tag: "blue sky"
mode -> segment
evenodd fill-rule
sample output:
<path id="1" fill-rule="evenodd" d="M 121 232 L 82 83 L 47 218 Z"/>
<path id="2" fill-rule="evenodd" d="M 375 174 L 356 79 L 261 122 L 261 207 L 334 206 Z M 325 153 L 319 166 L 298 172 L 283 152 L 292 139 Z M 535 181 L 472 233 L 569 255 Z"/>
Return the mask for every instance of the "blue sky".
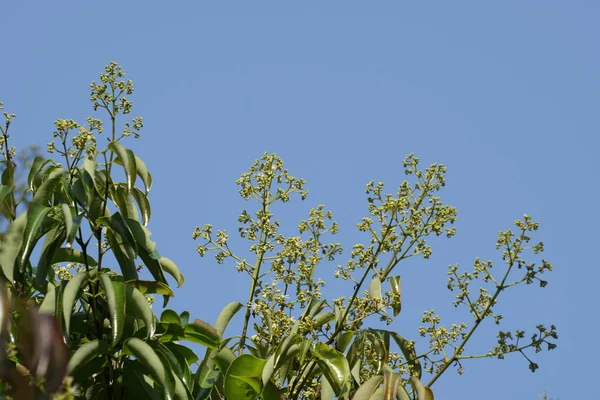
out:
<path id="1" fill-rule="evenodd" d="M 560 336 L 557 350 L 533 356 L 541 368 L 533 375 L 522 357 L 466 362 L 463 377 L 450 370 L 433 388 L 439 399 L 535 399 L 542 390 L 555 398 L 600 397 L 595 381 L 599 351 L 593 340 L 600 326 L 597 318 L 599 267 L 593 252 L 597 245 L 600 218 L 594 210 L 600 194 L 596 159 L 600 84 L 599 2 L 569 1 L 450 2 L 376 2 L 336 1 L 307 4 L 283 2 L 74 2 L 7 3 L 2 6 L 3 57 L 0 66 L 0 97 L 7 111 L 18 113 L 13 128 L 12 144 L 48 143 L 57 117 L 82 120 L 93 112 L 88 102 L 89 84 L 111 59 L 120 63 L 136 85 L 133 114 L 146 118 L 141 140 L 130 144 L 154 172 L 152 231 L 162 254 L 175 260 L 188 280 L 171 304 L 177 310 L 189 309 L 193 316 L 213 322 L 223 305 L 232 300 L 246 301 L 247 280 L 230 266 L 197 256 L 191 234 L 194 226 L 207 223 L 236 232 L 238 212 L 247 205 L 237 196 L 236 178 L 265 151 L 279 153 L 292 174 L 306 178 L 310 192 L 307 201 L 291 203 L 283 218 L 290 221 L 321 202 L 332 210 L 341 227 L 340 241 L 348 248 L 360 239 L 354 225 L 366 212 L 363 184 L 372 179 L 395 186 L 403 179 L 401 159 L 414 151 L 424 163 L 443 162 L 449 169 L 443 200 L 459 208 L 458 235 L 450 241 L 434 241 L 434 255 L 427 263 L 407 262 L 403 267 L 404 311 L 391 328 L 416 339 L 421 311 L 436 308 L 448 324 L 470 319 L 452 309 L 452 296 L 446 289 L 446 265 L 457 263 L 469 268 L 474 258 L 499 260 L 494 247 L 497 232 L 510 227 L 515 219 L 527 212 L 542 224 L 536 237 L 546 242 L 545 257 L 555 265 L 547 288 L 509 291 L 499 303 L 505 318 L 504 328 L 532 328 L 539 323 L 557 324 Z M 494 326 L 486 326 L 471 344 L 474 353 L 494 345 Z M 331 269 L 324 269 L 323 278 L 332 282 Z"/>

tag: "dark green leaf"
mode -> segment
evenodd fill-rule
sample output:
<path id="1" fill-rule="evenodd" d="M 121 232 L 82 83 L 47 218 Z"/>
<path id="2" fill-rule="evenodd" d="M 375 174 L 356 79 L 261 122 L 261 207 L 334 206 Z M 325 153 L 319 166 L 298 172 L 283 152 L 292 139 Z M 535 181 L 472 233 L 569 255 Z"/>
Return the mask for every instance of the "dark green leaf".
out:
<path id="1" fill-rule="evenodd" d="M 156 243 L 150 240 L 151 232 L 147 228 L 140 224 L 137 220 L 126 218 L 125 220 L 135 240 L 138 249 L 143 248 L 148 254 L 152 258 L 156 260 L 160 259 L 160 254 L 156 250 Z"/>
<path id="2" fill-rule="evenodd" d="M 27 213 L 27 222 L 23 236 L 23 240 L 20 253 L 17 258 L 15 267 L 20 271 L 23 271 L 36 244 L 40 237 L 46 233 L 56 225 L 58 221 L 46 216 L 53 208 L 42 206 L 41 204 L 31 203 Z"/>
<path id="3" fill-rule="evenodd" d="M 46 235 L 42 248 L 41 254 L 37 266 L 37 271 L 35 277 L 35 286 L 39 287 L 43 286 L 48 274 L 49 269 L 51 268 L 52 262 L 66 237 L 65 232 L 62 226 L 58 226 Z"/>
<path id="4" fill-rule="evenodd" d="M 65 337 L 68 338 L 70 330 L 70 320 L 73 312 L 73 308 L 75 304 L 79 294 L 83 287 L 88 282 L 89 276 L 87 271 L 80 271 L 66 284 L 62 300 L 62 309 L 65 325 Z"/>
<path id="5" fill-rule="evenodd" d="M 146 328 L 146 338 L 150 338 L 154 333 L 154 316 L 147 299 L 141 291 L 131 285 L 127 281 L 126 290 L 126 307 L 127 313 L 132 315 L 142 320 Z"/>
<path id="6" fill-rule="evenodd" d="M 110 317 L 110 321 L 112 329 L 112 333 L 111 337 L 112 341 L 111 345 L 114 347 L 119 341 L 122 335 L 124 326 L 125 318 L 126 304 L 125 306 L 126 292 L 125 283 L 121 281 L 111 280 L 109 276 L 103 273 L 99 273 L 99 279 L 104 289 L 106 295 Z"/>
<path id="7" fill-rule="evenodd" d="M 173 310 L 169 309 L 165 309 L 161 314 L 160 320 L 161 322 L 172 323 L 179 325 L 181 325 L 181 321 L 179 315 Z"/>
<path id="8" fill-rule="evenodd" d="M 109 346 L 106 342 L 98 340 L 94 340 L 84 344 L 79 347 L 71 357 L 68 364 L 67 369 L 67 374 L 72 374 L 75 370 L 79 368 L 95 357 L 107 354 L 109 350 Z"/>
<path id="9" fill-rule="evenodd" d="M 61 248 L 57 250 L 52 259 L 52 264 L 63 262 L 77 263 L 89 266 L 90 267 L 96 267 L 98 262 L 88 254 L 84 254 L 78 250 L 66 248 Z"/>
<path id="10" fill-rule="evenodd" d="M 137 220 L 139 216 L 138 217 L 137 209 L 131 198 L 130 194 L 126 187 L 120 186 L 113 186 L 111 193 L 111 197 L 113 201 L 124 218 L 129 219 L 133 219 Z"/>
<path id="11" fill-rule="evenodd" d="M 136 255 L 134 250 L 131 246 L 124 243 L 119 235 L 115 233 L 111 230 L 107 230 L 106 234 L 106 238 L 115 257 L 121 269 L 124 278 L 129 281 L 133 280 L 133 281 L 137 280 L 138 276 L 137 268 L 135 263 Z"/>
<path id="12" fill-rule="evenodd" d="M 136 168 L 137 175 L 141 178 L 144 183 L 146 190 L 147 194 L 150 190 L 152 186 L 152 177 L 150 173 L 149 173 L 146 165 L 139 157 L 135 156 Z"/>
<path id="13" fill-rule="evenodd" d="M 152 347 L 140 339 L 134 337 L 126 340 L 123 344 L 123 351 L 127 354 L 133 356 L 143 365 L 148 369 L 155 382 L 162 386 L 165 391 L 167 398 L 171 398 L 174 390 L 174 382 L 170 371 L 166 369 L 163 363 Z"/>

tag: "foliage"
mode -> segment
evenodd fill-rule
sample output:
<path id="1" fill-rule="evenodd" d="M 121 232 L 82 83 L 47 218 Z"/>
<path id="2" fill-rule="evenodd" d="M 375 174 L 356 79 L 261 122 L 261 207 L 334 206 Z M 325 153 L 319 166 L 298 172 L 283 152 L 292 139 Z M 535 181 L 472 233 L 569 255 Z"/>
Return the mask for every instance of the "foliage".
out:
<path id="1" fill-rule="evenodd" d="M 240 196 L 253 203 L 238 216 L 240 239 L 249 242 L 245 251 L 233 250 L 240 245 L 224 230 L 215 230 L 209 223 L 193 231 L 200 256 L 213 252 L 218 263 L 231 262 L 239 272 L 248 275 L 249 289 L 245 304 L 234 300 L 223 309 L 214 326 L 197 319 L 191 322 L 189 313 L 165 309 L 158 318 L 150 309 L 155 295 L 162 295 L 165 308 L 173 292 L 167 274 L 181 287 L 185 279 L 173 261 L 160 255 L 148 229 L 151 213 L 148 195 L 153 179 L 144 162 L 123 144 L 131 137 L 138 137 L 144 121 L 139 117 L 120 124 L 132 109 L 133 84 L 116 63 L 108 64 L 98 83 L 92 82 L 90 98 L 94 109 L 106 112 L 109 123 L 89 117 L 84 125 L 71 120 L 56 120 L 55 140 L 47 148 L 58 160 L 35 157 L 28 171 L 25 192 L 32 202 L 22 203 L 26 197 L 15 195 L 15 166 L 8 133 L 14 114 L 5 113 L 6 124 L 2 130 L 3 169 L 0 190 L 0 208 L 9 226 L 0 246 L 0 262 L 5 283 L 0 331 L 7 350 L 0 373 L 4 389 L 21 398 L 127 398 L 141 394 L 151 398 L 228 399 L 433 399 L 432 384 L 453 365 L 462 373 L 464 360 L 520 353 L 527 359 L 532 372 L 539 367 L 525 353 L 555 348 L 556 328 L 539 325 L 528 340 L 524 331 L 498 332 L 497 342 L 486 354 L 467 354 L 467 344 L 485 319 L 500 325 L 502 318 L 494 309 L 501 293 L 518 284 L 548 284 L 540 277 L 553 266 L 539 257 L 544 244 L 529 245 L 538 226 L 528 215 L 515 222 L 516 229 L 500 232 L 496 246 L 501 251 L 501 266 L 492 272 L 492 261 L 475 260 L 472 271 L 462 271 L 455 265 L 448 268 L 448 288 L 457 293 L 454 306 L 464 308 L 473 321 L 443 326 L 434 310 L 424 312 L 419 333 L 430 346 L 421 352 L 409 333 L 378 328 L 377 319 L 388 325 L 402 310 L 400 263 L 412 257 L 430 258 L 434 237 L 452 237 L 458 210 L 443 203 L 438 194 L 445 185 L 446 167 L 438 163 L 422 169 L 418 158 L 411 154 L 403 161 L 407 179 L 389 194 L 383 183 L 369 182 L 366 187 L 368 214 L 357 225 L 365 240 L 352 246 L 347 261 L 337 266 L 334 278 L 349 282 L 349 296 L 328 300 L 323 293 L 325 282 L 316 269 L 343 256 L 342 245 L 331 238 L 340 230 L 330 211 L 318 205 L 298 224 L 296 236 L 285 236 L 273 212 L 279 203 L 288 203 L 295 197 L 306 199 L 305 181 L 290 174 L 279 156 L 266 153 L 237 180 Z M 240 333 L 225 337 L 227 324 L 240 312 L 243 320 Z M 190 341 L 207 347 L 202 359 L 179 342 Z M 35 323 L 52 333 L 41 341 L 30 328 Z M 52 371 L 40 367 L 40 358 L 65 366 Z M 97 147 L 97 139 L 108 125 L 107 148 Z M 33 360 L 27 350 L 41 343 Z M 482 285 L 475 296 L 471 293 L 471 283 Z"/>

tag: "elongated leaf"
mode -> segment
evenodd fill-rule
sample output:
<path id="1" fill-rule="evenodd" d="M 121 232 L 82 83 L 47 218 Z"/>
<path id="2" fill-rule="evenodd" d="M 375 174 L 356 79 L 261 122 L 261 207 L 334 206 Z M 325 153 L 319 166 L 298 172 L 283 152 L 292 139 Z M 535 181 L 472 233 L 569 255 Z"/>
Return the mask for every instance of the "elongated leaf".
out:
<path id="1" fill-rule="evenodd" d="M 151 207 L 148 199 L 146 195 L 141 190 L 137 188 L 133 188 L 131 192 L 132 197 L 133 197 L 137 204 L 139 209 L 142 216 L 142 223 L 145 227 L 147 225 L 151 217 Z"/>
<path id="2" fill-rule="evenodd" d="M 0 247 L 0 262 L 3 274 L 10 283 L 14 283 L 14 273 L 16 260 L 20 251 L 27 222 L 27 212 L 20 215 L 9 225 L 8 230 L 4 238 Z"/>
<path id="3" fill-rule="evenodd" d="M 163 283 L 154 281 L 138 280 L 130 280 L 125 283 L 131 286 L 135 287 L 137 289 L 143 294 L 157 294 L 166 295 L 172 297 L 174 296 L 172 289 L 167 285 Z"/>
<path id="4" fill-rule="evenodd" d="M 372 279 L 369 288 L 369 295 L 371 299 L 377 302 L 377 310 L 382 311 L 386 308 L 382 302 L 382 290 L 381 281 L 378 275 L 375 275 Z"/>
<path id="5" fill-rule="evenodd" d="M 395 332 L 389 331 L 390 336 L 391 336 L 400 348 L 404 356 L 408 363 L 410 371 L 412 376 L 415 376 L 420 379 L 422 372 L 422 368 L 417 356 L 414 343 L 406 339 L 399 334 Z"/>
<path id="6" fill-rule="evenodd" d="M 109 310 L 112 333 L 111 337 L 112 341 L 111 345 L 114 347 L 119 341 L 122 335 L 124 326 L 125 318 L 126 304 L 125 306 L 126 292 L 125 283 L 121 281 L 111 280 L 109 276 L 103 273 L 99 273 L 99 279 L 104 289 L 106 296 Z"/>
<path id="7" fill-rule="evenodd" d="M 185 338 L 195 343 L 198 343 L 210 348 L 218 348 L 221 341 L 219 336 L 216 330 L 209 324 L 201 320 L 197 319 L 193 322 L 188 324 L 184 329 L 185 333 Z"/>
<path id="8" fill-rule="evenodd" d="M 383 380 L 383 376 L 379 375 L 375 375 L 366 381 L 361 384 L 359 388 L 354 395 L 353 400 L 370 400 L 377 389 L 380 385 Z"/>
<path id="9" fill-rule="evenodd" d="M 125 245 L 127 245 L 132 248 L 135 253 L 137 250 L 137 246 L 136 241 L 127 223 L 120 213 L 117 211 L 109 217 L 104 217 L 98 218 L 98 222 L 107 227 L 107 230 L 112 230 L 116 235 L 120 236 L 123 240 Z"/>
<path id="10" fill-rule="evenodd" d="M 229 399 L 249 400 L 253 400 L 257 399 L 262 390 L 262 379 L 261 381 L 262 370 L 265 364 L 266 360 L 260 359 L 248 354 L 242 354 L 232 362 L 225 376 L 224 387 L 225 397 Z"/>
<path id="11" fill-rule="evenodd" d="M 401 277 L 399 276 L 389 277 L 391 288 L 392 294 L 394 298 L 394 302 L 396 303 L 393 308 L 393 315 L 396 316 L 401 312 L 401 303 L 402 299 L 401 294 Z"/>
<path id="12" fill-rule="evenodd" d="M 93 340 L 80 346 L 71 357 L 68 364 L 67 369 L 67 373 L 71 374 L 77 369 L 95 357 L 107 354 L 109 350 L 108 344 L 104 341 L 97 340 Z"/>
<path id="13" fill-rule="evenodd" d="M 52 264 L 52 262 L 66 237 L 65 231 L 62 226 L 58 226 L 46 235 L 42 248 L 41 254 L 37 266 L 37 270 L 34 281 L 35 286 L 42 287 L 48 276 L 48 271 Z"/>
<path id="14" fill-rule="evenodd" d="M 217 319 L 215 326 L 216 331 L 219 336 L 223 336 L 226 328 L 229 323 L 233 317 L 243 306 L 240 302 L 231 302 L 223 308 Z"/>
<path id="15" fill-rule="evenodd" d="M 80 271 L 66 284 L 62 300 L 62 309 L 65 326 L 65 337 L 68 338 L 70 330 L 70 322 L 73 311 L 73 309 L 79 293 L 84 285 L 87 284 L 89 277 L 89 273 L 85 271 Z"/>
<path id="16" fill-rule="evenodd" d="M 335 319 L 335 314 L 332 312 L 327 311 L 319 314 L 314 318 L 314 325 L 317 330 L 319 328 L 331 321 Z"/>
<path id="17" fill-rule="evenodd" d="M 140 290 L 127 283 L 126 288 L 126 311 L 137 318 L 141 319 L 146 327 L 146 338 L 150 338 L 154 333 L 154 316 L 147 299 Z"/>
<path id="18" fill-rule="evenodd" d="M 183 286 L 184 281 L 184 276 L 180 272 L 178 268 L 175 263 L 171 260 L 165 257 L 161 257 L 158 261 L 162 270 L 163 270 L 173 277 L 177 282 L 177 287 Z"/>
<path id="19" fill-rule="evenodd" d="M 149 342 L 150 345 L 161 358 L 166 368 L 171 370 L 175 377 L 175 388 L 174 399 L 183 398 L 187 399 L 188 397 L 185 390 L 181 387 L 177 388 L 177 378 L 180 377 L 183 384 L 179 386 L 187 387 L 190 382 L 191 384 L 191 373 L 189 367 L 185 358 L 179 357 L 170 351 L 164 344 L 157 342 Z"/>
<path id="20" fill-rule="evenodd" d="M 140 339 L 133 337 L 125 340 L 123 344 L 123 351 L 127 354 L 133 356 L 143 365 L 148 369 L 152 377 L 165 391 L 166 397 L 170 399 L 172 397 L 174 389 L 174 381 L 168 377 L 172 378 L 171 371 L 167 370 L 163 364 L 163 363 L 152 347 Z"/>
<path id="21" fill-rule="evenodd" d="M 59 248 L 54 254 L 52 260 L 52 264 L 63 262 L 77 263 L 89 266 L 90 267 L 96 267 L 98 262 L 88 254 L 84 254 L 78 250 L 66 248 Z"/>
<path id="22" fill-rule="evenodd" d="M 198 387 L 198 391 L 196 393 L 196 400 L 205 400 L 210 399 L 210 395 L 215 384 L 216 384 L 217 380 L 221 374 L 219 370 L 210 368 L 205 365 L 201 365 L 198 369 L 195 379 L 196 380 L 195 387 Z"/>
<path id="23" fill-rule="evenodd" d="M 143 161 L 143 160 L 136 156 L 135 157 L 136 165 L 136 169 L 137 175 L 141 178 L 144 183 L 147 194 L 149 192 L 152 186 L 152 177 L 150 173 L 149 173 L 146 165 Z"/>
<path id="24" fill-rule="evenodd" d="M 323 374 L 323 378 L 321 380 L 321 400 L 332 400 L 334 399 L 335 393 L 331 385 L 324 375 Z"/>
<path id="25" fill-rule="evenodd" d="M 94 150 L 93 152 L 88 152 L 85 157 L 83 164 L 83 169 L 89 176 L 92 182 L 92 188 L 95 188 L 96 184 L 96 173 L 97 165 L 96 160 L 97 154 Z"/>
<path id="26" fill-rule="evenodd" d="M 41 185 L 35 191 L 32 201 L 36 203 L 44 204 L 48 203 L 51 195 L 57 190 L 61 188 L 61 184 L 68 171 L 58 165 L 57 167 L 53 168 Z"/>
<path id="27" fill-rule="evenodd" d="M 55 314 L 56 304 L 56 291 L 55 287 L 52 283 L 48 283 L 45 296 L 41 304 L 39 309 L 40 313 L 44 313 L 53 315 Z"/>
<path id="28" fill-rule="evenodd" d="M 136 178 L 137 172 L 135 155 L 131 150 L 127 149 L 121 144 L 118 142 L 112 142 L 108 145 L 108 149 L 114 151 L 118 158 L 118 163 L 122 165 L 126 176 L 127 189 L 131 191 L 134 186 Z"/>
<path id="29" fill-rule="evenodd" d="M 434 396 L 432 391 L 429 387 L 425 387 L 421 382 L 419 378 L 412 376 L 409 380 L 411 385 L 417 394 L 418 400 L 434 400 Z"/>
<path id="30" fill-rule="evenodd" d="M 135 360 L 126 363 L 123 372 L 123 381 L 127 383 L 124 385 L 126 392 L 125 399 L 141 397 L 151 400 L 164 400 L 164 396 L 161 396 L 161 392 L 153 387 L 151 379 L 147 379 L 141 371 L 145 367 L 139 362 Z"/>
<path id="31" fill-rule="evenodd" d="M 137 220 L 139 216 L 138 215 L 137 208 L 133 202 L 129 192 L 126 187 L 122 186 L 115 186 L 111 192 L 111 197 L 114 203 L 124 218 L 129 219 L 133 219 Z"/>
<path id="32" fill-rule="evenodd" d="M 53 209 L 36 203 L 31 203 L 27 213 L 27 222 L 23 236 L 23 240 L 21 250 L 17 259 L 15 267 L 21 272 L 23 271 L 28 260 L 34 248 L 40 237 L 46 233 L 56 225 L 59 222 L 46 216 Z"/>
<path id="33" fill-rule="evenodd" d="M 40 156 L 36 156 L 33 161 L 29 172 L 27 181 L 29 190 L 33 191 L 35 189 L 34 182 L 36 175 L 41 171 L 42 167 L 51 161 Z"/>
<path id="34" fill-rule="evenodd" d="M 137 268 L 135 262 L 136 255 L 134 249 L 130 246 L 124 243 L 121 237 L 111 230 L 107 230 L 106 234 L 106 238 L 115 257 L 119 265 L 124 278 L 128 281 L 137 280 L 138 276 Z"/>
<path id="35" fill-rule="evenodd" d="M 227 347 L 225 347 L 219 351 L 214 358 L 215 365 L 218 367 L 221 372 L 225 375 L 229 368 L 231 364 L 236 358 L 236 357 L 232 350 Z"/>
<path id="36" fill-rule="evenodd" d="M 14 186 L 10 186 L 0 185 L 0 204 L 4 203 L 5 200 L 7 196 L 9 196 L 13 191 L 15 187 Z"/>
<path id="37" fill-rule="evenodd" d="M 180 356 L 186 359 L 187 362 L 190 366 L 198 361 L 198 355 L 194 351 L 187 347 L 176 343 L 168 342 L 163 344 L 178 357 Z"/>
<path id="38" fill-rule="evenodd" d="M 126 218 L 125 220 L 130 230 L 137 245 L 138 249 L 141 247 L 147 252 L 150 257 L 156 260 L 160 259 L 160 254 L 156 250 L 156 243 L 150 240 L 151 232 L 147 228 L 140 224 L 137 220 Z"/>
<path id="39" fill-rule="evenodd" d="M 392 370 L 387 364 L 384 369 L 384 400 L 394 400 L 396 396 L 401 377 L 401 374 Z"/>
<path id="40" fill-rule="evenodd" d="M 317 361 L 323 373 L 331 385 L 335 393 L 338 397 L 346 391 L 346 387 L 350 380 L 350 368 L 348 362 L 342 353 L 329 346 L 324 343 L 318 343 L 315 349 L 311 349 L 311 350 Z"/>

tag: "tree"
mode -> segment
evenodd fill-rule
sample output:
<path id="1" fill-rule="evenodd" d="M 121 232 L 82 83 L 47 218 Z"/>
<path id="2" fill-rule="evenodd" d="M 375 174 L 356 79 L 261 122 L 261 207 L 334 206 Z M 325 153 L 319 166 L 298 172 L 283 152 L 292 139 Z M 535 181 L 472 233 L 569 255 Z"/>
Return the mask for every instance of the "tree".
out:
<path id="1" fill-rule="evenodd" d="M 399 263 L 411 257 L 430 257 L 435 236 L 453 237 L 457 209 L 443 203 L 438 193 L 445 185 L 446 167 L 436 163 L 422 170 L 419 159 L 411 154 L 403 162 L 408 179 L 388 194 L 383 183 L 369 182 L 366 187 L 369 216 L 362 219 L 357 227 L 368 239 L 352 246 L 349 259 L 336 270 L 335 278 L 351 282 L 348 297 L 324 299 L 319 266 L 343 256 L 342 244 L 329 240 L 339 229 L 330 211 L 319 205 L 299 224 L 297 236 L 284 236 L 272 211 L 275 203 L 288 203 L 295 197 L 306 198 L 305 181 L 290 174 L 277 154 L 263 154 L 237 182 L 241 196 L 255 205 L 238 216 L 240 237 L 250 242 L 247 252 L 238 252 L 228 234 L 207 224 L 193 231 L 201 257 L 212 251 L 218 263 L 230 262 L 250 279 L 247 303 L 233 301 L 222 310 L 214 326 L 198 319 L 190 323 L 190 313 L 165 309 L 158 318 L 150 309 L 155 295 L 162 295 L 165 308 L 173 291 L 165 275 L 170 275 L 179 287 L 185 280 L 175 264 L 158 253 L 148 228 L 152 210 L 147 195 L 153 179 L 143 160 L 122 144 L 131 137 L 138 137 L 144 121 L 139 117 L 119 125 L 122 117 L 131 113 L 133 84 L 116 63 L 108 64 L 98 83 L 91 83 L 92 108 L 108 114 L 108 147 L 99 149 L 95 138 L 104 132 L 105 122 L 91 117 L 83 125 L 71 120 L 56 120 L 55 140 L 47 148 L 58 160 L 36 157 L 28 171 L 25 193 L 33 196 L 21 213 L 15 191 L 15 171 L 8 133 L 14 114 L 5 113 L 6 124 L 2 130 L 3 166 L 0 205 L 9 228 L 0 246 L 0 261 L 6 289 L 1 298 L 7 313 L 2 313 L 0 328 L 7 350 L 0 372 L 3 388 L 19 398 L 127 398 L 142 394 L 154 398 L 211 399 L 334 399 L 433 399 L 432 385 L 452 365 L 460 372 L 466 359 L 522 353 L 533 372 L 538 366 L 525 353 L 555 348 L 556 328 L 540 325 L 528 340 L 522 330 L 498 333 L 497 344 L 484 354 L 467 354 L 467 344 L 483 321 L 490 318 L 498 325 L 503 317 L 493 311 L 501 293 L 518 284 L 547 283 L 540 277 L 553 266 L 539 257 L 544 244 L 529 245 L 538 226 L 528 215 L 515 222 L 516 230 L 500 232 L 497 243 L 505 267 L 491 271 L 492 264 L 476 258 L 472 272 L 450 266 L 448 289 L 457 292 L 455 306 L 466 308 L 474 322 L 443 326 L 434 311 L 425 311 L 418 334 L 429 340 L 429 348 L 419 351 L 409 332 L 397 332 L 374 327 L 375 319 L 388 324 L 402 311 L 401 278 L 396 271 Z M 244 316 L 240 333 L 225 337 L 225 328 L 239 311 Z M 190 341 L 207 347 L 202 359 L 180 341 Z M 470 286 L 475 280 L 482 285 L 477 296 L 471 295 Z M 44 336 L 31 327 L 39 325 L 52 334 Z M 531 252 L 535 262 L 524 259 Z"/>

